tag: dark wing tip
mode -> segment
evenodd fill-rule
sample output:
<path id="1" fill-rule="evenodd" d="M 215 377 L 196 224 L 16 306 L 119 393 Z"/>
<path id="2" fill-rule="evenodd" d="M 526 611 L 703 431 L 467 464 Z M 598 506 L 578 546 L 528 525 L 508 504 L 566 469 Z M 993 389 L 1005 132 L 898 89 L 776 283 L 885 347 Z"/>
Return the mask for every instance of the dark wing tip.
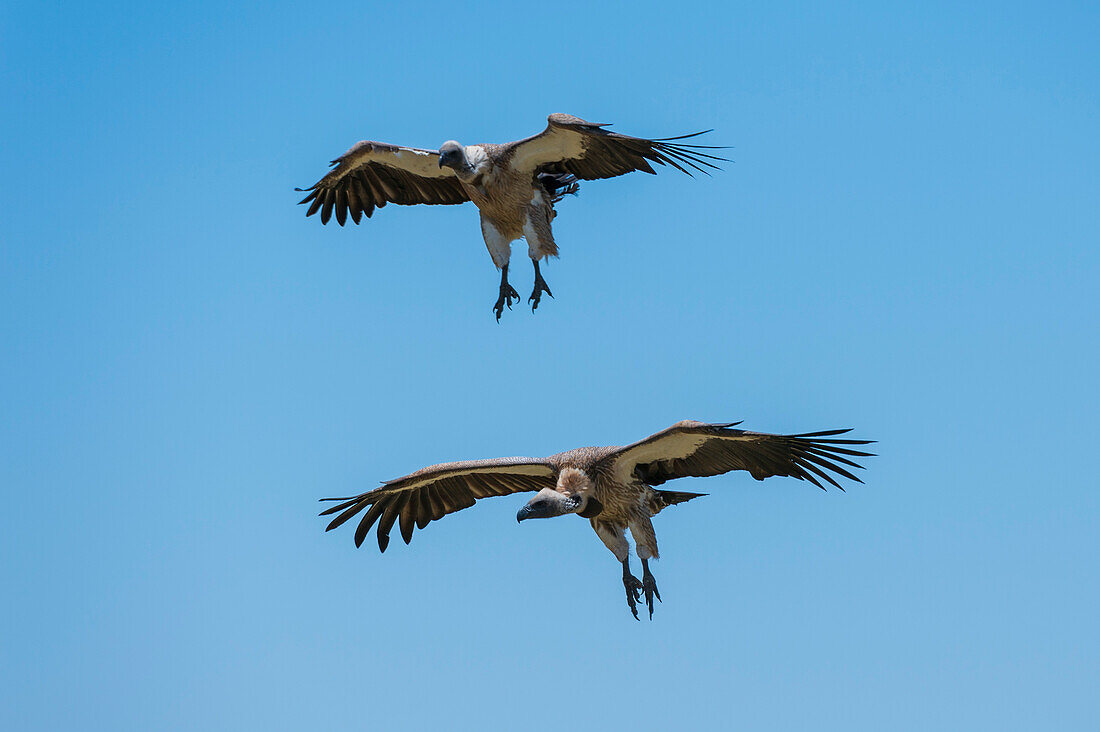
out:
<path id="1" fill-rule="evenodd" d="M 703 135 L 714 131 L 714 128 L 704 130 L 677 136 L 662 138 L 654 138 L 653 142 L 661 142 L 677 140 L 687 139 Z"/>
<path id="2" fill-rule="evenodd" d="M 855 428 L 839 428 L 841 429 L 836 429 L 812 432 L 808 433 L 802 433 L 792 436 L 795 437 L 805 438 L 816 437 L 831 436 L 850 433 Z"/>
<path id="3" fill-rule="evenodd" d="M 851 432 L 851 428 L 847 428 L 792 435 L 785 438 L 794 463 L 799 469 L 795 476 L 809 481 L 823 488 L 822 484 L 814 479 L 815 475 L 844 492 L 847 490 L 835 479 L 834 474 L 861 484 L 865 482 L 845 467 L 856 469 L 866 468 L 851 458 L 872 457 L 873 454 L 852 449 L 846 446 L 868 444 L 869 440 L 836 439 L 836 435 L 843 435 Z"/>

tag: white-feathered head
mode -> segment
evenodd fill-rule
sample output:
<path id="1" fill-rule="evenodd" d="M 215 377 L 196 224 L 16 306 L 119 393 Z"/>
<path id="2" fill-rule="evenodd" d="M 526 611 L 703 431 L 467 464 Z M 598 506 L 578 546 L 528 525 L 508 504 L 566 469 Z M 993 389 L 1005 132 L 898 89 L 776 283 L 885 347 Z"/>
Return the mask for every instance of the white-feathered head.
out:
<path id="1" fill-rule="evenodd" d="M 451 140 L 444 143 L 439 150 L 439 167 L 449 167 L 457 171 L 467 168 L 467 162 L 464 147 L 456 141 Z"/>

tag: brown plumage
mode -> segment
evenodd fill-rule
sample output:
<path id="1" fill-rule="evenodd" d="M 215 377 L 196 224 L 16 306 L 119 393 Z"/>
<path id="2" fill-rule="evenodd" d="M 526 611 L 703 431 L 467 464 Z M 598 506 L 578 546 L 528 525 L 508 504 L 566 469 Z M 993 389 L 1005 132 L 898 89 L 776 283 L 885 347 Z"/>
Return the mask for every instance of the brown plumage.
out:
<path id="1" fill-rule="evenodd" d="M 863 468 L 852 459 L 872 455 L 852 448 L 871 442 L 838 437 L 850 430 L 835 430 L 794 435 L 776 435 L 735 429 L 736 423 L 713 424 L 685 421 L 625 447 L 585 447 L 542 458 L 517 457 L 447 463 L 427 467 L 357 496 L 321 500 L 338 502 L 320 515 L 335 515 L 325 530 L 332 530 L 365 510 L 353 536 L 358 547 L 377 522 L 376 538 L 381 552 L 388 546 L 390 532 L 396 523 L 406 544 L 411 541 L 414 530 L 446 515 L 473 505 L 478 499 L 524 492 L 538 493 L 519 512 L 517 519 L 546 518 L 573 513 L 589 519 L 595 532 L 623 565 L 628 604 L 637 618 L 636 604 L 643 592 L 652 617 L 654 597 L 660 598 L 647 561 L 659 555 L 651 518 L 665 508 L 703 495 L 654 488 L 676 478 L 712 476 L 735 470 L 745 470 L 758 480 L 775 476 L 788 476 L 808 481 L 824 489 L 826 483 L 844 490 L 833 475 L 861 482 L 848 468 Z M 629 573 L 627 529 L 631 531 L 644 572 L 641 583 Z"/>
<path id="2" fill-rule="evenodd" d="M 609 178 L 636 171 L 654 174 L 653 164 L 671 166 L 689 175 L 717 168 L 713 161 L 725 160 L 703 150 L 717 148 L 678 142 L 704 133 L 652 140 L 627 136 L 605 130 L 606 124 L 592 124 L 571 115 L 552 114 L 543 133 L 507 144 L 462 145 L 450 140 L 437 151 L 361 141 L 331 163 L 333 170 L 306 190 L 307 217 L 319 213 L 323 225 L 334 216 L 342 227 L 349 216 L 356 224 L 387 204 L 457 204 L 471 201 L 480 209 L 483 238 L 496 267 L 502 271 L 498 299 L 493 308 L 498 320 L 519 296 L 507 281 L 512 241 L 525 237 L 535 272 L 535 286 L 529 300 L 535 310 L 543 293 L 553 296 L 538 270 L 541 259 L 559 254 L 551 229 L 555 203 L 578 190 L 577 181 Z"/>

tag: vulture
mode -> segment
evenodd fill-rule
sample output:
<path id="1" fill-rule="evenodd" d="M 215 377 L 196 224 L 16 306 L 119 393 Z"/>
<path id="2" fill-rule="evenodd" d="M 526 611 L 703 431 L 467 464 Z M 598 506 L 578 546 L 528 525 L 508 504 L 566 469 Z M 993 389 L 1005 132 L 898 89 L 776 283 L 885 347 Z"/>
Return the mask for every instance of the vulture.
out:
<path id="1" fill-rule="evenodd" d="M 556 214 L 554 206 L 566 195 L 578 192 L 578 181 L 610 178 L 637 171 L 655 174 L 653 164 L 668 165 L 692 176 L 692 170 L 705 173 L 725 159 L 704 151 L 722 148 L 678 142 L 710 131 L 653 140 L 628 136 L 605 130 L 606 124 L 595 124 L 567 114 L 550 114 L 547 128 L 539 134 L 506 144 L 463 145 L 451 139 L 436 151 L 362 140 L 329 164 L 334 169 L 309 188 L 296 190 L 308 193 L 299 203 L 308 204 L 307 217 L 320 212 L 321 224 L 327 224 L 333 215 L 342 227 L 349 216 L 356 224 L 387 204 L 460 204 L 471 200 L 479 208 L 482 234 L 493 263 L 501 272 L 499 295 L 493 307 L 498 323 L 506 304 L 509 309 L 521 298 L 507 280 L 512 241 L 525 237 L 534 269 L 534 288 L 527 302 L 536 310 L 543 294 L 553 296 L 539 269 L 540 260 L 559 254 L 550 225 Z"/>
<path id="2" fill-rule="evenodd" d="M 358 548 L 374 524 L 380 552 L 388 547 L 390 531 L 396 523 L 406 544 L 411 541 L 414 530 L 446 515 L 474 505 L 478 499 L 524 492 L 535 494 L 517 513 L 517 521 L 575 514 L 589 520 L 594 531 L 621 564 L 627 603 L 636 620 L 642 595 L 652 620 L 654 598 L 661 600 L 648 560 L 659 557 L 652 517 L 669 507 L 706 494 L 659 489 L 665 483 L 676 478 L 712 476 L 743 469 L 759 481 L 772 476 L 786 476 L 808 481 L 824 490 L 823 482 L 844 490 L 833 474 L 862 483 L 848 468 L 863 468 L 852 459 L 874 455 L 853 448 L 872 442 L 839 437 L 851 430 L 842 429 L 790 435 L 778 435 L 736 429 L 740 422 L 711 424 L 695 421 L 684 421 L 625 447 L 583 447 L 542 458 L 518 457 L 453 462 L 430 466 L 356 496 L 320 499 L 337 503 L 319 515 L 335 515 L 325 531 L 335 529 L 364 510 L 353 537 Z M 641 581 L 630 573 L 628 529 L 633 537 L 643 573 Z"/>

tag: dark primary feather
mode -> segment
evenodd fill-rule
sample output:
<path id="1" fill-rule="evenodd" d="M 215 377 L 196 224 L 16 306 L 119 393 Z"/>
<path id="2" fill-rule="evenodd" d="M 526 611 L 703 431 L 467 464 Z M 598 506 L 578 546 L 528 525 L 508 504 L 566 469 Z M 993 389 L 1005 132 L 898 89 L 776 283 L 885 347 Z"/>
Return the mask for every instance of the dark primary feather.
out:
<path id="1" fill-rule="evenodd" d="M 732 428 L 737 423 L 717 424 L 682 422 L 639 442 L 621 449 L 605 459 L 649 485 L 659 485 L 676 478 L 713 476 L 734 470 L 746 470 L 758 480 L 774 476 L 789 476 L 808 481 L 822 488 L 821 480 L 843 490 L 832 473 L 857 482 L 863 482 L 844 466 L 862 469 L 852 458 L 873 456 L 848 446 L 870 444 L 874 441 L 836 438 L 851 431 L 846 429 L 789 435 L 778 435 L 745 431 Z"/>
<path id="2" fill-rule="evenodd" d="M 331 163 L 334 169 L 311 187 L 297 190 L 309 192 L 299 203 L 309 205 L 306 215 L 311 216 L 320 210 L 322 224 L 326 224 L 334 213 L 339 224 L 343 227 L 349 214 L 357 225 L 363 216 L 371 217 L 375 209 L 384 207 L 388 203 L 403 205 L 428 204 L 459 204 L 470 200 L 457 178 L 447 168 L 436 174 L 431 165 L 438 169 L 438 156 L 436 152 L 367 141 L 359 143 Z M 429 175 L 418 174 L 415 170 L 402 166 L 411 162 L 423 163 L 420 159 L 407 158 L 404 162 L 397 156 L 400 152 L 432 159 L 430 165 L 425 166 Z"/>
<path id="3" fill-rule="evenodd" d="M 380 550 L 384 552 L 389 542 L 389 535 L 396 521 L 406 545 L 410 542 L 415 528 L 423 529 L 429 522 L 473 505 L 477 499 L 530 491 L 536 492 L 557 485 L 554 467 L 544 459 L 530 458 L 500 458 L 440 464 L 428 467 L 407 476 L 386 483 L 381 487 L 353 497 L 321 499 L 338 503 L 319 514 L 323 516 L 338 514 L 327 526 L 326 531 L 335 529 L 363 510 L 368 509 L 357 526 L 354 538 L 357 547 L 361 545 L 374 523 L 378 521 L 377 538 Z"/>

